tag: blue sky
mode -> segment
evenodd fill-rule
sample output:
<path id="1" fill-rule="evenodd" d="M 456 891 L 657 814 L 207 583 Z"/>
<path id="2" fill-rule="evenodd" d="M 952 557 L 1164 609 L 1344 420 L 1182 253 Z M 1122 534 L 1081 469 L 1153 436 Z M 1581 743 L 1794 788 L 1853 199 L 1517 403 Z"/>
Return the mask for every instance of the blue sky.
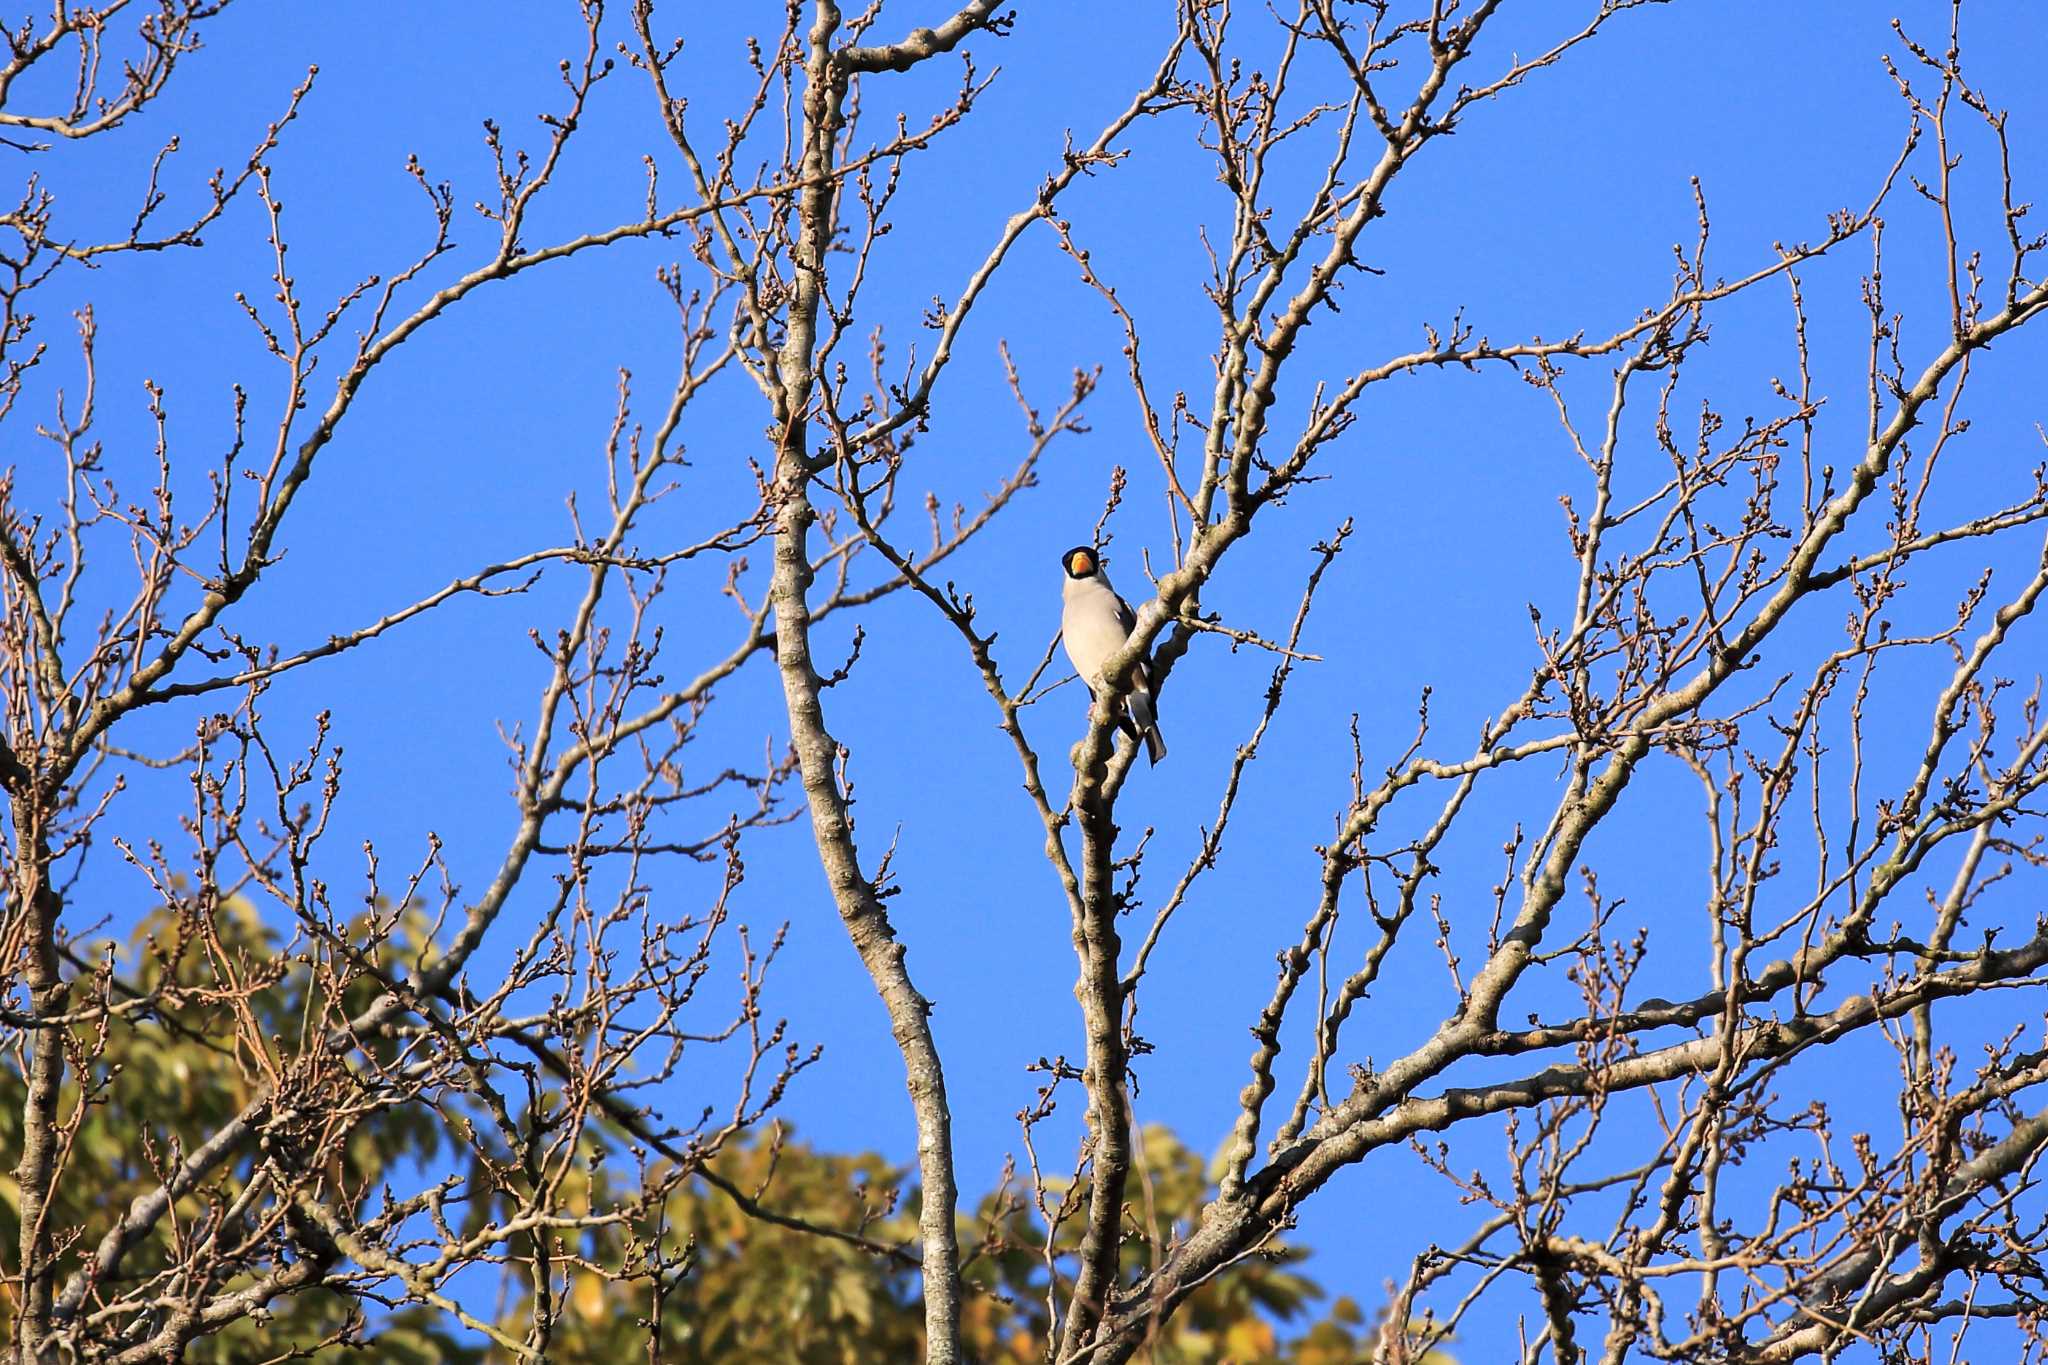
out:
<path id="1" fill-rule="evenodd" d="M 1208 1151 L 1227 1133 L 1273 961 L 1312 905 L 1319 842 L 1348 796 L 1353 711 L 1375 770 L 1405 747 L 1424 685 L 1446 754 L 1518 692 L 1532 664 L 1528 604 L 1567 608 L 1570 564 L 1555 498 L 1585 483 L 1542 394 L 1508 376 L 1454 372 L 1383 386 L 1310 489 L 1265 522 L 1204 600 L 1234 625 L 1283 632 L 1314 542 L 1353 515 L 1359 534 L 1327 579 L 1305 642 L 1326 661 L 1303 669 L 1252 773 L 1231 844 L 1167 938 L 1142 997 L 1138 1113 Z M 1905 118 L 1878 56 L 1897 49 L 1877 6 L 1757 2 L 1664 6 L 1622 16 L 1598 42 L 1469 118 L 1408 171 L 1360 252 L 1377 269 L 1312 329 L 1301 371 L 1326 375 L 1413 347 L 1458 309 L 1496 341 L 1617 329 L 1667 292 L 1672 243 L 1693 239 L 1695 175 L 1714 215 L 1713 273 L 1743 274 L 1869 196 L 1902 139 Z M 288 553 L 236 620 L 289 649 L 386 613 L 479 564 L 568 539 L 563 494 L 595 487 L 621 366 L 650 407 L 675 367 L 674 315 L 653 277 L 683 246 L 655 241 L 593 253 L 465 300 L 372 380 L 282 537 Z M 300 288 L 316 300 L 409 258 L 429 232 L 405 157 L 454 182 L 458 207 L 488 193 L 482 119 L 534 146 L 533 111 L 557 101 L 555 62 L 581 43 L 573 8 L 362 3 L 231 7 L 148 119 L 42 162 L 65 236 L 126 224 L 139 170 L 174 129 L 171 217 L 215 164 L 236 162 L 312 62 L 321 76 L 275 162 Z M 1082 1052 L 1067 916 L 1009 750 L 960 644 L 925 604 L 900 596 L 873 613 L 860 669 L 827 699 L 834 731 L 852 747 L 861 833 L 871 856 L 894 834 L 903 895 L 889 903 L 948 1060 L 962 1188 L 979 1193 L 996 1179 L 1041 1056 Z M 1110 554 L 1127 597 L 1141 591 L 1140 549 L 1168 553 L 1158 477 L 1121 374 L 1120 332 L 1043 230 L 1033 229 L 968 327 L 905 481 L 969 504 L 1013 466 L 1024 440 L 995 352 L 1006 339 L 1034 399 L 1055 406 L 1075 365 L 1106 367 L 1087 435 L 1059 442 L 1034 488 L 948 571 L 977 601 L 1009 673 L 1026 674 L 1058 625 L 1058 552 L 1089 535 L 1115 463 L 1133 476 Z M 349 886 L 363 839 L 402 866 L 437 832 L 460 881 L 481 886 L 513 828 L 505 754 L 494 726 L 528 718 L 544 672 L 526 631 L 553 629 L 576 586 L 566 574 L 521 598 L 466 602 L 272 691 L 264 713 L 287 741 L 327 707 L 348 757 L 327 879 Z M 1170 29 L 1169 6 L 1031 5 L 1010 39 L 973 44 L 978 66 L 1003 69 L 967 126 L 913 161 L 865 302 L 900 357 L 933 295 L 952 295 L 1057 159 L 1066 129 L 1085 143 L 1147 74 Z M 145 377 L 167 389 L 175 449 L 200 465 L 224 448 L 235 381 L 263 415 L 278 382 L 232 296 L 267 292 L 260 218 L 249 201 L 208 234 L 208 248 L 69 273 L 44 296 L 44 337 L 60 340 L 64 309 L 90 302 L 99 316 L 102 431 L 117 470 L 146 468 Z M 815 1142 L 910 1157 L 914 1144 L 886 1020 L 843 935 L 800 826 L 756 839 L 739 908 L 752 923 L 792 925 L 767 1003 L 827 1057 L 795 1087 L 784 1112 Z M 1151 384 L 1206 400 L 1213 332 L 1198 225 L 1228 225 L 1225 201 L 1184 119 L 1134 129 L 1127 164 L 1076 187 L 1063 211 L 1144 327 Z M 1232 751 L 1256 722 L 1270 663 L 1200 640 L 1163 699 L 1172 760 L 1132 780 L 1122 823 L 1157 828 L 1145 887 L 1163 895 L 1211 815 Z M 1589 849 L 1628 926 L 1650 926 L 1655 994 L 1699 980 L 1696 796 L 1675 771 L 1646 773 L 1630 820 Z M 1470 1217 L 1403 1153 L 1387 1152 L 1335 1182 L 1301 1220 L 1316 1279 L 1370 1303 L 1425 1239 L 1449 1240 Z M 636 73 L 609 81 L 528 240 L 555 240 L 637 215 L 646 152 L 682 187 Z M 2022 496 L 2040 455 L 2042 341 L 2023 335 L 1989 355 L 1946 496 L 1953 510 Z M 690 472 L 641 540 L 702 534 L 747 494 L 764 416 L 737 376 L 686 418 Z M 2011 116 L 2021 195 L 2048 183 L 2048 99 L 2037 78 L 2042 12 L 2011 0 L 1974 5 L 1964 35 L 1970 71 Z M 1506 832 L 1541 823 L 1557 772 L 1530 765 L 1495 782 L 1438 857 L 1452 923 L 1480 935 Z M 1768 380 L 1792 367 L 1785 290 L 1772 286 L 1725 309 L 1688 390 L 1738 414 L 1769 407 Z M 1861 245 L 1806 271 L 1826 433 L 1850 459 L 1861 425 Z M 780 5 L 675 8 L 690 42 L 675 79 L 705 127 L 742 97 L 741 35 L 774 25 Z M 1427 1034 L 1447 1007 L 1442 968 L 1420 941 L 1352 1024 L 1351 1049 L 1384 1057 Z M 1939 342 L 1937 238 L 1925 207 L 1900 196 L 1886 277 L 1913 355 Z M 753 756 L 783 731 L 776 678 L 758 663 L 725 685 L 699 763 Z M 672 673 L 723 653 L 739 624 L 709 571 L 680 574 L 665 606 Z M 1537 47 L 1582 5 L 1511 4 L 1474 61 L 1481 72 Z M 1937 623 L 1986 558 L 1969 548 L 1929 572 L 1901 618 Z M 109 816 L 110 833 L 159 838 L 182 793 L 145 782 Z M 1051 770 L 1080 728 L 1084 694 L 1069 686 L 1028 717 Z M 870 96 L 921 118 L 949 99 L 958 71 L 950 62 Z M 492 229 L 461 211 L 446 278 L 484 258 Z M 1784 667 L 1836 637 L 1838 607 L 1796 621 Z M 118 924 L 145 890 L 109 859 L 93 876 Z M 704 875 L 675 867 L 655 884 L 678 913 L 703 902 Z M 721 1098 L 716 1063 L 675 1087 L 677 1113 Z M 1879 757 L 1906 755 L 1925 729 L 1923 706 L 1877 742 Z M 1851 1086 L 1835 1099 L 1882 1132 L 1889 1100 Z M 1465 1359 L 1515 1339 L 1505 1316 L 1474 1322 Z M 1946 26 L 1946 6 L 1904 0 L 1900 16 L 1931 40 Z M 1960 171 L 1979 210 L 1992 205 L 1983 142 Z M 897 0 L 882 30 L 933 20 L 939 9 Z M 2038 670 L 2042 641 L 2022 631 L 2006 671 Z M 39 401 L 77 368 L 58 345 Z M 1606 370 L 1585 366 L 1574 395 L 1597 402 Z M 1463 1165 L 1499 1150 L 1492 1137 L 1463 1139 Z M 2038 552 L 2024 535 L 2000 553 L 2009 569 Z M 1979 211 L 1963 227 L 1989 247 L 1995 223 Z M 160 717 L 160 736 L 189 733 L 194 714 Z"/>

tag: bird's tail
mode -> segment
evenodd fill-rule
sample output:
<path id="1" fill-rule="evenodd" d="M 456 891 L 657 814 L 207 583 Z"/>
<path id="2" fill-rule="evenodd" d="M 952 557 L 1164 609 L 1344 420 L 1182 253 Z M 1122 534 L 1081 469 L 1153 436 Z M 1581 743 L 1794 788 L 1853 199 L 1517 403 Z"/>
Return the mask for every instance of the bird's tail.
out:
<path id="1" fill-rule="evenodd" d="M 1157 725 L 1155 709 L 1148 691 L 1138 690 L 1132 693 L 1129 699 L 1129 707 L 1131 718 L 1144 742 L 1149 763 L 1155 765 L 1167 755 L 1167 747 Z"/>

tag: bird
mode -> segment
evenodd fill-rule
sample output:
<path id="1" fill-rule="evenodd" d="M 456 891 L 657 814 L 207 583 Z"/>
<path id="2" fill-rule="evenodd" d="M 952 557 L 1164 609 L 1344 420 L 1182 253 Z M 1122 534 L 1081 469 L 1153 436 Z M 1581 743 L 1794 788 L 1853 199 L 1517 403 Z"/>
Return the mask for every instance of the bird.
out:
<path id="1" fill-rule="evenodd" d="M 1079 545 L 1064 553 L 1062 637 L 1067 656 L 1086 685 L 1098 696 L 1106 684 L 1100 673 L 1104 662 L 1124 644 L 1135 624 L 1135 613 L 1109 582 L 1096 549 Z M 1158 726 L 1148 662 L 1141 658 L 1131 669 L 1132 688 L 1116 720 L 1123 731 L 1144 744 L 1149 762 L 1156 765 L 1168 752 Z"/>

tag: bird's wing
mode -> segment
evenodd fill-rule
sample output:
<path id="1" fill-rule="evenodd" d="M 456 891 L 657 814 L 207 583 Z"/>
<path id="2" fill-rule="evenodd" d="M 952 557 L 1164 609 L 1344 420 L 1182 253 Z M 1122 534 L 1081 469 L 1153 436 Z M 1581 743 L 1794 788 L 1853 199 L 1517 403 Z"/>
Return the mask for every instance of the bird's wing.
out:
<path id="1" fill-rule="evenodd" d="M 1124 636 L 1127 640 L 1136 625 L 1135 612 L 1121 594 L 1112 589 L 1118 623 Z M 1147 660 L 1141 659 L 1132 668 L 1132 679 L 1140 690 L 1149 693 L 1151 685 Z"/>

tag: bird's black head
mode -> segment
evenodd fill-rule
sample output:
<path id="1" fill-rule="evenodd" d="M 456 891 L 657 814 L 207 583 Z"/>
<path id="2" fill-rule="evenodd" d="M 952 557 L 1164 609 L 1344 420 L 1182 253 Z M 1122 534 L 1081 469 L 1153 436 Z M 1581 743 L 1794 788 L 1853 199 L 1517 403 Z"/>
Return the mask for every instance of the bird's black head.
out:
<path id="1" fill-rule="evenodd" d="M 1091 577 L 1099 570 L 1099 559 L 1094 549 L 1089 546 L 1078 546 L 1066 551 L 1061 560 L 1066 573 L 1070 578 L 1079 579 Z"/>

